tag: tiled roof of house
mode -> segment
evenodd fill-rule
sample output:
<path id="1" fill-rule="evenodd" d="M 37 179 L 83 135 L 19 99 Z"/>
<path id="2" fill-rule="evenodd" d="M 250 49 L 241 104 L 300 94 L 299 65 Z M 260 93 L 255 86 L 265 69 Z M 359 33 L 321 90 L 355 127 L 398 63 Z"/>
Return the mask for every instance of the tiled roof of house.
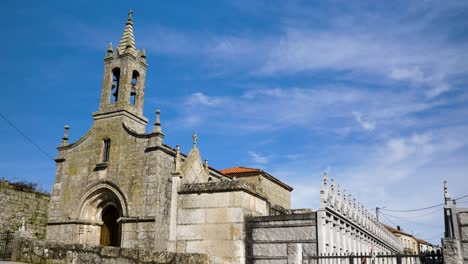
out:
<path id="1" fill-rule="evenodd" d="M 222 173 L 226 175 L 233 174 L 242 174 L 256 172 L 261 172 L 261 170 L 259 169 L 243 167 L 238 167 L 240 166 L 236 167 L 220 170 L 221 172 Z"/>
<path id="2" fill-rule="evenodd" d="M 264 171 L 260 169 L 255 168 L 251 168 L 238 166 L 238 167 L 229 168 L 221 170 L 220 171 L 220 172 L 229 177 L 248 177 L 255 176 L 260 174 L 266 178 L 279 185 L 285 189 L 292 192 L 293 188 L 292 187 L 281 181 L 275 177 Z"/>
<path id="3" fill-rule="evenodd" d="M 432 246 L 432 243 L 430 243 L 422 239 L 417 239 L 417 240 L 420 244 L 424 244 L 427 245 Z"/>
<path id="4" fill-rule="evenodd" d="M 384 224 L 385 228 L 387 228 L 390 232 L 403 235 L 411 237 L 415 237 L 413 235 L 406 233 L 401 230 L 395 228 Z"/>

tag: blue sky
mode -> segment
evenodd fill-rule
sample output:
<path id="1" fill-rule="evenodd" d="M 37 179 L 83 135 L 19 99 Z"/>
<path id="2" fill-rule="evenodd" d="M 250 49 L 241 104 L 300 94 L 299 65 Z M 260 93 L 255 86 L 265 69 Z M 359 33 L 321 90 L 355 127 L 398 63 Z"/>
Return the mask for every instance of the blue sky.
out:
<path id="1" fill-rule="evenodd" d="M 65 124 L 71 125 L 70 138 L 75 141 L 88 130 L 92 123 L 91 111 L 97 111 L 102 80 L 103 60 L 108 42 L 118 43 L 130 7 L 134 10 L 135 32 L 137 48 L 147 48 L 149 66 L 146 89 L 145 115 L 154 123 L 154 109 L 161 109 L 165 143 L 174 146 L 179 143 L 186 154 L 190 150 L 192 132 L 198 132 L 201 154 L 217 169 L 235 166 L 260 167 L 296 188 L 292 195 L 293 206 L 318 209 L 321 174 L 325 171 L 368 208 L 411 209 L 443 203 L 442 180 L 448 180 L 452 197 L 468 194 L 468 89 L 468 2 L 462 1 L 304 1 L 137 1 L 2 1 L 2 39 L 0 46 L 3 53 L 0 72 L 4 85 L 0 112 L 54 158 Z M 54 181 L 55 163 L 36 149 L 4 121 L 0 119 L 0 177 L 37 182 L 48 191 Z M 443 231 L 442 210 L 409 214 L 385 213 L 390 220 L 419 237 L 437 243 Z"/>

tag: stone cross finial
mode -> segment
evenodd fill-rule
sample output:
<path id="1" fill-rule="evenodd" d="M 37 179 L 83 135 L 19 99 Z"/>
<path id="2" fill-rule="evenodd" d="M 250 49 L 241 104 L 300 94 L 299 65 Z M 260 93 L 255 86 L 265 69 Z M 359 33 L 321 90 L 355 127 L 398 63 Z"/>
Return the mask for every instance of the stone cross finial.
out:
<path id="1" fill-rule="evenodd" d="M 68 141 L 69 137 L 68 139 L 69 129 L 70 127 L 67 125 L 65 125 L 64 128 L 64 134 L 63 134 L 61 146 L 63 146 L 68 145 Z"/>
<path id="2" fill-rule="evenodd" d="M 193 139 L 193 147 L 197 147 L 197 143 L 198 137 L 196 133 L 193 133 L 192 137 Z"/>
<path id="3" fill-rule="evenodd" d="M 128 13 L 128 19 L 131 20 L 132 20 L 133 12 L 133 11 L 131 8 Z"/>

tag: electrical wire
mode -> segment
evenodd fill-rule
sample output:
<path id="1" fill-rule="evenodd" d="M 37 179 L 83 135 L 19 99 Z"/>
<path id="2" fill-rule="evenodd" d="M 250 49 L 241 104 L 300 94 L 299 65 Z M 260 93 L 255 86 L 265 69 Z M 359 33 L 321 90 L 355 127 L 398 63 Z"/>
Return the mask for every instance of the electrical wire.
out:
<path id="1" fill-rule="evenodd" d="M 387 213 L 387 215 L 388 215 L 395 218 L 404 219 L 410 219 L 419 218 L 434 214 L 434 213 L 441 212 L 441 211 L 438 207 L 436 210 L 432 211 L 429 212 L 421 215 L 411 216 L 397 216 L 390 214 Z"/>
<path id="2" fill-rule="evenodd" d="M 432 206 L 421 208 L 416 209 L 402 210 L 386 209 L 379 209 L 382 210 L 392 212 L 413 212 L 426 210 L 434 208 L 441 206 L 445 205 L 443 204 L 445 203 L 440 203 L 442 204 L 437 204 Z"/>
<path id="3" fill-rule="evenodd" d="M 436 228 L 440 228 L 440 225 L 436 225 L 432 224 L 424 223 L 412 221 L 411 221 L 403 218 L 398 218 L 401 220 L 398 221 L 400 221 L 413 224 L 428 226 Z M 390 215 L 386 214 L 387 217 L 386 217 L 388 220 L 388 217 L 393 218 L 397 218 L 399 217 L 397 217 Z M 383 214 L 382 211 L 381 214 Z"/>
<path id="4" fill-rule="evenodd" d="M 454 199 L 455 201 L 458 200 L 468 197 L 468 195 L 464 195 L 464 196 Z"/>
<path id="5" fill-rule="evenodd" d="M 403 210 L 387 209 L 383 208 L 379 208 L 380 210 L 392 212 L 413 212 L 426 210 L 434 208 L 445 205 L 445 203 L 441 203 L 439 204 L 438 204 L 422 208 L 415 209 Z M 465 195 L 460 197 L 451 200 L 455 201 L 468 197 L 468 195 Z"/>
<path id="6" fill-rule="evenodd" d="M 380 212 L 380 216 L 381 215 L 386 219 L 394 226 L 396 227 L 397 225 L 387 217 L 384 213 Z"/>
<path id="7" fill-rule="evenodd" d="M 52 159 L 55 159 L 51 156 L 44 150 L 31 139 L 9 120 L 1 113 L 0 112 L 0 117 L 1 117 L 12 127 L 25 139 L 31 144 L 44 155 L 50 159 L 54 160 Z"/>

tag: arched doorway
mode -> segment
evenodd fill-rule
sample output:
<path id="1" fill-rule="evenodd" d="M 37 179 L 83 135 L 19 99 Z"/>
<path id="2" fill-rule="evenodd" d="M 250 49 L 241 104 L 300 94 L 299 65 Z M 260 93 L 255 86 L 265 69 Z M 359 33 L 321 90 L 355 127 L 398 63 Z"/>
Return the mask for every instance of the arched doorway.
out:
<path id="1" fill-rule="evenodd" d="M 105 246 L 110 246 L 119 247 L 120 245 L 121 231 L 120 224 L 116 221 L 120 217 L 118 209 L 114 205 L 110 205 L 103 209 L 102 213 L 102 217 L 103 225 L 101 226 L 100 245 Z"/>
<path id="2" fill-rule="evenodd" d="M 83 196 L 82 205 L 80 210 L 78 219 L 87 223 L 85 232 L 80 233 L 77 237 L 77 243 L 84 244 L 120 247 L 124 244 L 122 232 L 122 224 L 118 222 L 118 219 L 127 216 L 127 202 L 121 191 L 112 183 L 108 182 L 100 182 L 93 186 L 87 187 L 88 191 Z"/>

